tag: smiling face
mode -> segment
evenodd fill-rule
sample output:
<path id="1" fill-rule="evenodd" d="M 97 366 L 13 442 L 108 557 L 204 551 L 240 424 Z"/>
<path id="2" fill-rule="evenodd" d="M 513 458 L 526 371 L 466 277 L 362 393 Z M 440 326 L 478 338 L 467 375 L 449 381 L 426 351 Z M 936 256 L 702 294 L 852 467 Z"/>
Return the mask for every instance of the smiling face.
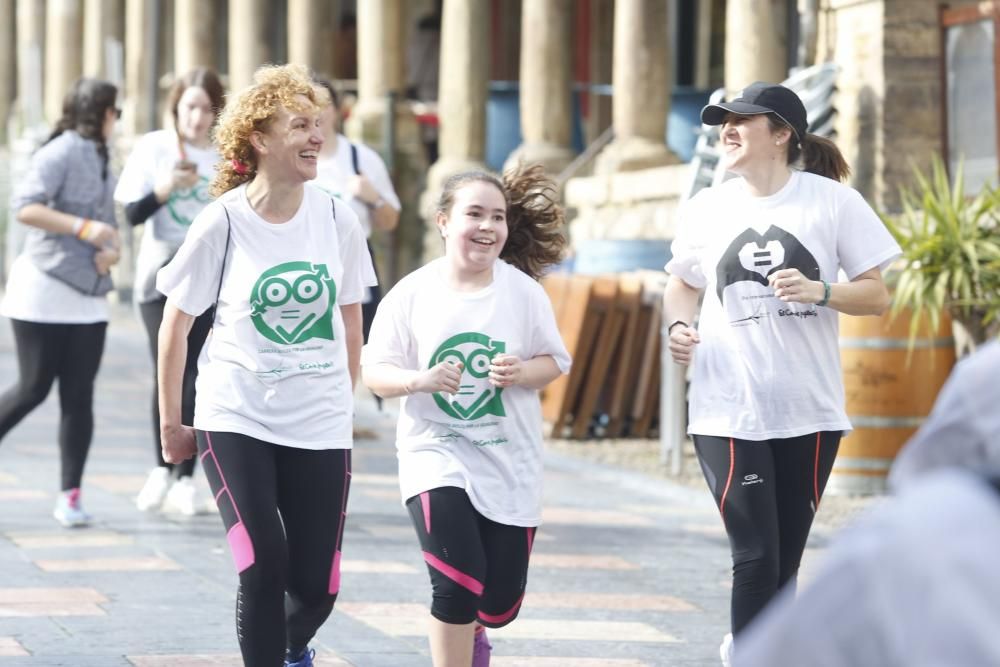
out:
<path id="1" fill-rule="evenodd" d="M 439 213 L 437 223 L 445 242 L 445 253 L 452 265 L 462 274 L 476 274 L 491 270 L 507 239 L 506 202 L 504 196 L 495 185 L 481 181 L 472 181 L 461 186 L 454 192 L 453 203 L 447 217 Z"/>
<path id="2" fill-rule="evenodd" d="M 741 176 L 754 166 L 778 160 L 784 163 L 787 149 L 784 145 L 789 139 L 792 131 L 786 127 L 776 132 L 772 131 L 766 114 L 748 115 L 741 115 L 730 113 L 725 116 L 720 131 L 720 137 L 726 169 Z"/>
<path id="3" fill-rule="evenodd" d="M 208 142 L 210 130 L 215 118 L 210 97 L 203 88 L 196 86 L 188 86 L 178 100 L 176 111 L 177 129 L 183 139 L 191 144 L 200 145 Z"/>
<path id="4" fill-rule="evenodd" d="M 258 157 L 258 172 L 267 172 L 271 180 L 305 182 L 315 179 L 318 155 L 323 143 L 323 135 L 320 125 L 320 111 L 305 95 L 296 95 L 297 109 L 288 109 L 281 107 L 264 132 L 255 132 L 251 138 Z"/>

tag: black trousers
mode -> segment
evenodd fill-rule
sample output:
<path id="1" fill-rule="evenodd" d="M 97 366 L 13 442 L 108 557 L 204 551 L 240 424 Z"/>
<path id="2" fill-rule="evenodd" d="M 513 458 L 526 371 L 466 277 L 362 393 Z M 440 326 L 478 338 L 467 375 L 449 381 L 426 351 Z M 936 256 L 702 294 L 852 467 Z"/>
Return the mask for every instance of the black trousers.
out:
<path id="1" fill-rule="evenodd" d="M 732 631 L 734 635 L 742 631 L 782 587 L 794 585 L 812 522 L 835 459 L 842 431 L 816 433 L 792 438 L 754 441 L 712 436 L 693 435 L 694 443 L 704 474 L 718 505 L 729 537 L 733 562 L 732 610 Z"/>
<path id="2" fill-rule="evenodd" d="M 103 354 L 107 323 L 75 324 L 42 323 L 11 320 L 15 340 L 19 375 L 17 383 L 0 397 L 0 439 L 47 398 L 54 381 L 58 379 L 61 414 L 58 435 L 61 464 L 61 487 L 63 491 L 80 487 L 84 468 L 92 441 L 94 424 L 93 413 L 94 385 Z"/>
<path id="3" fill-rule="evenodd" d="M 197 431 L 199 457 L 217 503 L 239 578 L 236 621 L 237 634 L 246 667 L 282 667 L 286 651 L 299 656 L 332 611 L 340 586 L 340 562 L 351 470 L 351 450 L 308 450 L 273 444 L 237 433 Z"/>
<path id="4" fill-rule="evenodd" d="M 195 457 L 178 464 L 169 464 L 163 460 L 160 438 L 160 422 L 158 400 L 157 369 L 158 349 L 158 333 L 163 317 L 166 299 L 161 299 L 150 303 L 139 304 L 140 315 L 146 332 L 153 363 L 153 387 L 151 412 L 153 432 L 153 448 L 157 466 L 170 468 L 176 478 L 193 476 L 195 465 Z M 214 313 L 212 308 L 195 319 L 187 339 L 187 355 L 182 383 L 182 423 L 189 426 L 193 425 L 196 392 L 197 364 L 201 350 L 213 325 Z"/>

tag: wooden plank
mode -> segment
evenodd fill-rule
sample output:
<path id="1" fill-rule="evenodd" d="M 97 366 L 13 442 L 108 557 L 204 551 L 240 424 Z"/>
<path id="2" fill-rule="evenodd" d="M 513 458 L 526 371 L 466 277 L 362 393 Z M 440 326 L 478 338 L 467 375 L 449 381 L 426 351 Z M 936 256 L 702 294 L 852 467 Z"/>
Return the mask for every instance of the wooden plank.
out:
<path id="1" fill-rule="evenodd" d="M 648 279 L 644 284 L 643 299 L 643 308 L 648 310 L 649 314 L 648 324 L 645 331 L 640 333 L 642 344 L 642 358 L 637 376 L 637 387 L 631 415 L 633 419 L 637 420 L 641 419 L 645 406 L 648 401 L 652 383 L 659 383 L 659 346 L 662 306 L 662 285 Z M 636 437 L 642 437 L 633 432 Z"/>
<path id="2" fill-rule="evenodd" d="M 612 388 L 607 397 L 608 426 L 604 435 L 608 438 L 616 438 L 620 437 L 626 425 L 627 409 L 634 395 L 636 371 L 640 362 L 639 347 L 637 343 L 638 332 L 648 325 L 641 316 L 642 281 L 638 275 L 632 273 L 621 275 L 617 302 L 622 311 L 624 319 L 621 338 L 621 344 L 617 346 L 617 353 L 612 361 L 611 372 L 614 379 Z"/>
<path id="3" fill-rule="evenodd" d="M 659 400 L 661 388 L 660 375 L 660 364 L 661 337 L 656 336 L 651 364 L 652 370 L 651 379 L 645 402 L 639 415 L 633 426 L 633 436 L 640 438 L 650 437 L 650 432 L 655 418 L 659 411 Z"/>
<path id="4" fill-rule="evenodd" d="M 616 302 L 618 295 L 618 276 L 603 276 L 596 279 L 593 288 L 593 296 L 590 311 L 595 314 L 599 322 L 593 348 L 582 385 L 579 400 L 573 410 L 573 422 L 571 434 L 573 438 L 582 439 L 587 435 L 601 391 L 606 386 L 608 369 L 612 357 L 619 342 L 623 318 Z"/>
<path id="5" fill-rule="evenodd" d="M 597 329 L 598 318 L 591 311 L 593 277 L 578 275 L 545 277 L 543 284 L 552 299 L 554 294 L 561 304 L 557 314 L 557 323 L 565 345 L 574 362 L 570 374 L 561 376 L 551 383 L 543 393 L 542 401 L 543 418 L 551 424 L 553 434 L 559 435 L 566 418 L 575 402 L 589 359 Z"/>

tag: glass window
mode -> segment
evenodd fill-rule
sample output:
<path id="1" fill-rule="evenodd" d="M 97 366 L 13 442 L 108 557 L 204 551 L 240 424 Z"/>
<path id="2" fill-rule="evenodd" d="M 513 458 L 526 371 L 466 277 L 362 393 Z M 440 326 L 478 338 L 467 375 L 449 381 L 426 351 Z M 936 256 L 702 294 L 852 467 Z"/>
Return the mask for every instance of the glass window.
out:
<path id="1" fill-rule="evenodd" d="M 946 67 L 949 164 L 951 173 L 956 174 L 959 163 L 964 160 L 965 190 L 971 195 L 979 192 L 985 183 L 996 183 L 998 171 L 997 138 L 997 114 L 994 69 L 994 22 L 988 19 L 949 27 L 946 33 Z"/>

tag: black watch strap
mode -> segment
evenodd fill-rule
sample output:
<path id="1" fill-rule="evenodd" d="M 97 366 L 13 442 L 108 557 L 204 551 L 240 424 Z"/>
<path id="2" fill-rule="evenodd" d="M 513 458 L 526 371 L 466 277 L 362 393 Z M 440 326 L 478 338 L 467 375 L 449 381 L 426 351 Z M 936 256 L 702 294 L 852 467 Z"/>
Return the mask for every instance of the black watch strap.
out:
<path id="1" fill-rule="evenodd" d="M 689 326 L 687 323 L 681 320 L 675 320 L 668 326 L 667 331 L 668 335 L 670 334 L 673 328 L 677 325 L 682 325 L 686 327 Z"/>

